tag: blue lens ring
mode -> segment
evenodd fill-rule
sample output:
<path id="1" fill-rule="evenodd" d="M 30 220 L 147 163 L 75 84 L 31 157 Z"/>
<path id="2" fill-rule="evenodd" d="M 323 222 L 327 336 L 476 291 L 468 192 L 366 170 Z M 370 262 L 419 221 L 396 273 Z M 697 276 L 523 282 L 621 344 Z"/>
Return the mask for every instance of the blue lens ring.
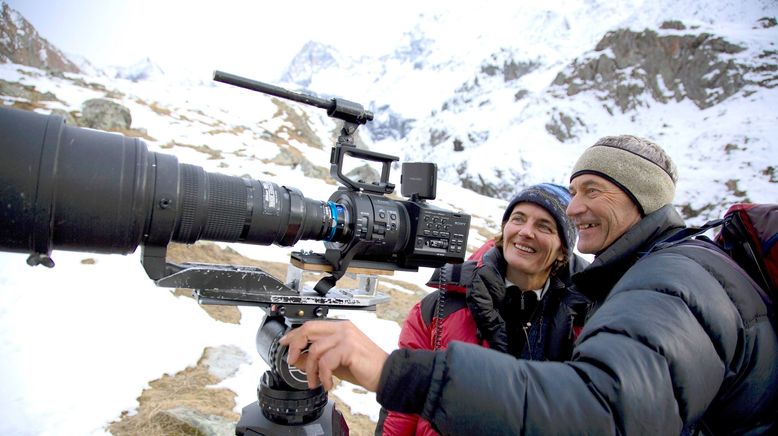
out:
<path id="1" fill-rule="evenodd" d="M 327 203 L 330 209 L 332 222 L 331 221 L 331 226 L 330 231 L 324 241 L 332 241 L 335 235 L 337 229 L 338 217 L 337 205 L 333 201 L 328 201 Z"/>

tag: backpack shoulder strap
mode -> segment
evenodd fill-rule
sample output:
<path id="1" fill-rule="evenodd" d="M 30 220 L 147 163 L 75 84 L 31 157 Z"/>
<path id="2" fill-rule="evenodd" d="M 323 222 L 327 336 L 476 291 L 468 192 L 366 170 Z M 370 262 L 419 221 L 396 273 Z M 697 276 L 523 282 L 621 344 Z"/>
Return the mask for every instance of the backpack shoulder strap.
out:
<path id="1" fill-rule="evenodd" d="M 421 301 L 420 306 L 422 318 L 425 326 L 430 326 L 434 317 L 445 318 L 455 312 L 466 307 L 466 301 L 463 293 L 446 292 L 444 290 L 441 292 L 434 292 L 429 294 Z"/>
<path id="2" fill-rule="evenodd" d="M 673 246 L 702 235 L 709 230 L 718 227 L 722 225 L 731 218 L 728 216 L 723 218 L 710 221 L 699 227 L 687 227 L 680 230 L 665 238 L 658 241 L 647 250 L 644 252 L 640 253 L 639 259 L 656 251 Z M 715 243 L 706 237 L 698 239 L 711 243 L 715 245 Z"/>

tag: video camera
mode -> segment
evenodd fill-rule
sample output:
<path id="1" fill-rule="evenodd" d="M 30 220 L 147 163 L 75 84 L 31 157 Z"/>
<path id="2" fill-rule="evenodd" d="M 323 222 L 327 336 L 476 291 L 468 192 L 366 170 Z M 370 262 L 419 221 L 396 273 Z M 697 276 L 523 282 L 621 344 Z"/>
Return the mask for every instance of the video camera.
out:
<path id="1" fill-rule="evenodd" d="M 285 351 L 277 342 L 286 331 L 312 319 L 326 319 L 329 309 L 372 309 L 385 299 L 375 293 L 374 275 L 383 271 L 412 270 L 464 261 L 470 220 L 468 215 L 436 208 L 425 201 L 436 197 L 436 166 L 429 163 L 403 163 L 400 192 L 409 200 L 395 200 L 385 196 L 395 191 L 388 174 L 397 157 L 356 148 L 354 138 L 357 127 L 373 119 L 373 114 L 356 103 L 338 98 L 324 99 L 217 71 L 215 80 L 325 109 L 328 115 L 344 122 L 330 157 L 330 175 L 342 184 L 326 201 L 306 198 L 298 189 L 269 182 L 208 172 L 201 167 L 179 163 L 175 156 L 149 151 L 144 141 L 115 134 L 65 125 L 62 117 L 0 107 L 0 251 L 31 253 L 26 263 L 53 267 L 52 250 L 60 250 L 128 255 L 141 246 L 141 262 L 147 274 L 158 286 L 192 288 L 200 304 L 259 305 L 268 313 L 257 335 L 257 350 L 272 369 L 263 375 L 258 391 L 259 401 L 245 408 L 237 429 L 238 434 L 309 433 L 312 425 L 325 428 L 325 434 L 340 434 L 343 420 L 322 389 L 308 390 L 304 373 L 286 365 Z M 293 252 L 286 283 L 255 267 L 167 262 L 167 245 L 172 242 L 191 244 L 199 240 L 292 246 L 301 240 L 323 240 L 325 253 Z M 381 163 L 380 181 L 352 180 L 342 173 L 345 156 Z M 361 282 L 364 293 L 334 287 L 349 268 L 368 272 Z M 301 278 L 302 270 L 324 270 L 325 274 L 312 289 L 306 289 Z"/>

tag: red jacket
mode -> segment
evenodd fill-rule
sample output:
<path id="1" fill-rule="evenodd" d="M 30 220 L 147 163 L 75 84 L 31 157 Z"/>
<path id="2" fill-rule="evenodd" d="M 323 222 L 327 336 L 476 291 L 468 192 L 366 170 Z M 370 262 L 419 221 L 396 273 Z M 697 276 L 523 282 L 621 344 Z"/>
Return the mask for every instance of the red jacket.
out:
<path id="1" fill-rule="evenodd" d="M 476 323 L 465 303 L 466 287 L 460 284 L 446 283 L 443 307 L 443 316 L 439 328 L 437 323 L 441 320 L 438 303 L 440 292 L 432 292 L 413 306 L 404 322 L 398 343 L 400 348 L 421 349 L 431 350 L 436 349 L 445 349 L 450 342 L 457 341 L 488 346 L 487 342 L 478 338 Z M 378 424 L 377 433 L 385 436 L 438 435 L 428 422 L 417 415 L 381 411 L 386 414 Z M 483 254 L 495 245 L 491 240 L 468 259 L 477 261 L 463 264 L 464 268 L 480 266 Z M 439 287 L 431 284 L 436 281 L 434 275 L 427 286 Z M 439 346 L 435 346 L 437 329 L 439 336 Z M 463 271 L 461 276 L 472 274 L 472 270 Z"/>
<path id="2" fill-rule="evenodd" d="M 436 292 L 430 293 L 421 301 L 414 305 L 405 321 L 400 334 L 399 343 L 399 348 L 422 349 L 430 350 L 437 349 L 445 349 L 450 342 L 458 341 L 489 346 L 486 342 L 478 338 L 476 324 L 465 303 L 465 287 L 447 286 L 446 291 L 446 300 L 444 304 L 444 314 L 439 330 L 437 325 L 440 320 L 437 313 L 437 301 L 440 293 Z M 439 435 L 426 420 L 417 415 L 404 414 L 389 411 L 383 422 L 383 435 L 387 436 L 430 435 Z M 436 336 L 436 330 L 440 337 L 439 346 L 435 348 Z"/>
<path id="3" fill-rule="evenodd" d="M 470 257 L 468 261 L 459 265 L 448 265 L 436 271 L 427 285 L 439 290 L 429 294 L 413 306 L 403 325 L 399 340 L 399 348 L 434 350 L 445 349 L 453 340 L 489 347 L 488 342 L 480 338 L 477 323 L 466 302 L 467 289 L 471 284 L 476 271 L 486 262 L 493 266 L 498 263 L 505 263 L 500 252 L 491 251 L 495 245 L 490 241 Z M 588 307 L 588 300 L 573 290 L 568 273 L 554 278 L 548 294 L 549 308 L 543 315 L 555 326 L 546 332 L 547 342 L 543 358 L 560 361 L 569 359 L 573 342 L 577 337 Z M 376 429 L 376 435 L 393 436 L 433 436 L 438 434 L 427 421 L 417 415 L 383 411 Z M 573 255 L 570 267 L 571 272 L 581 270 L 586 262 Z"/>

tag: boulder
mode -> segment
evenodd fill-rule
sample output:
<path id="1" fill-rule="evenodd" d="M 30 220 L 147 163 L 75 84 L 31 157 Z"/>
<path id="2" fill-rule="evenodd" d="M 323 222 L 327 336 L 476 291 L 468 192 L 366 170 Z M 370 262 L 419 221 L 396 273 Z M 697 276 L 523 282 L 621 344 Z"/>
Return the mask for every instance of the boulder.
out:
<path id="1" fill-rule="evenodd" d="M 100 130 L 111 131 L 120 131 L 130 129 L 132 120 L 130 111 L 127 107 L 107 99 L 92 99 L 85 101 L 82 105 L 82 113 L 80 121 L 81 126 Z"/>
<path id="2" fill-rule="evenodd" d="M 231 436 L 235 434 L 235 429 L 236 423 L 218 415 L 206 415 L 194 410 L 182 406 L 160 411 L 155 417 L 155 421 L 165 428 L 169 430 L 175 429 L 175 433 L 186 435 L 219 436 Z"/>

